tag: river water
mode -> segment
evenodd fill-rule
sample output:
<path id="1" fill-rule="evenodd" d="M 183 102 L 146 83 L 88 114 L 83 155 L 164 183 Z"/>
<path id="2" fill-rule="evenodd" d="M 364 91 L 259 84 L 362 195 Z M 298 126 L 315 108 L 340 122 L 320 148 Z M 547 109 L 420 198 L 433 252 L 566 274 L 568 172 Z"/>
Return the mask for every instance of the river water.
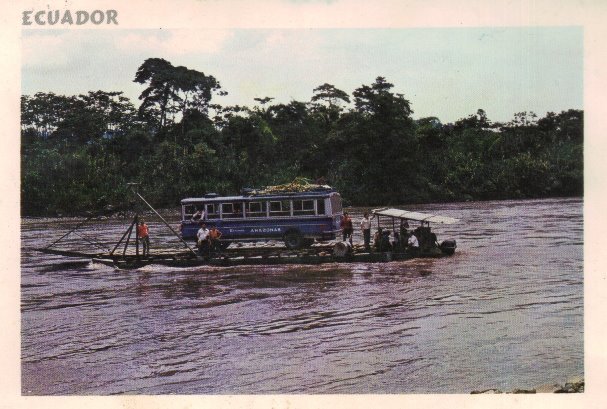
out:
<path id="1" fill-rule="evenodd" d="M 22 325 L 22 394 L 27 395 L 194 394 L 339 393 L 468 393 L 475 389 L 500 389 L 529 388 L 583 374 L 583 200 L 577 198 L 517 201 L 499 201 L 409 206 L 405 208 L 460 218 L 460 224 L 434 227 L 439 239 L 457 238 L 458 248 L 454 257 L 371 264 L 327 264 L 319 266 L 250 266 L 234 268 L 170 268 L 152 265 L 136 270 L 119 270 L 89 261 L 46 255 L 33 251 L 65 233 L 75 220 L 22 219 L 21 321 Z M 97 221 L 85 234 L 116 239 L 124 231 L 126 220 Z M 153 244 L 159 242 L 162 227 L 149 220 Z M 356 219 L 363 209 L 352 209 Z"/>

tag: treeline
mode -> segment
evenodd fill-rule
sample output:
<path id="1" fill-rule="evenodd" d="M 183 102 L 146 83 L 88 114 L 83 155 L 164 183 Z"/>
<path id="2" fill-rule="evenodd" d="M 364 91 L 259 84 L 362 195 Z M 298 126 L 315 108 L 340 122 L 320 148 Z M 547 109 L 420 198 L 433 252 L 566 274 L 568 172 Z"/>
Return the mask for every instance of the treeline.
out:
<path id="1" fill-rule="evenodd" d="M 157 206 L 175 206 L 181 198 L 211 192 L 234 194 L 242 188 L 285 183 L 301 176 L 314 180 L 324 180 L 338 189 L 349 205 L 380 205 L 443 201 L 498 199 L 581 195 L 583 191 L 583 112 L 578 109 L 549 114 L 542 118 L 527 112 L 517 113 L 509 123 L 490 122 L 483 110 L 450 124 L 442 124 L 436 116 L 414 120 L 410 103 L 403 95 L 393 92 L 393 86 L 383 76 L 349 94 L 327 83 L 314 88 L 312 100 L 275 104 L 270 97 L 256 98 L 254 106 L 223 106 L 215 102 L 227 93 L 213 76 L 155 58 L 144 61 L 135 75 L 135 81 L 145 85 L 138 108 L 120 92 L 95 91 L 85 95 L 67 96 L 43 93 L 22 97 L 21 135 L 22 139 L 22 214 L 27 215 L 72 214 L 106 208 L 127 206 L 130 198 L 126 182 L 139 182 L 141 191 Z"/>

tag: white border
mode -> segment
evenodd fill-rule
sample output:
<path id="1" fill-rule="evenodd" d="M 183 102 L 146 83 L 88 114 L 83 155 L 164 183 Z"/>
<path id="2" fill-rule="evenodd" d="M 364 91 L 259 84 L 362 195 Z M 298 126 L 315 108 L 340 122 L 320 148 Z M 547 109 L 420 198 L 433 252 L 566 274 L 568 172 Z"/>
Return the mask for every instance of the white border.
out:
<path id="1" fill-rule="evenodd" d="M 291 1 L 197 0 L 69 1 L 25 1 L 5 3 L 0 14 L 0 84 L 2 99 L 0 107 L 3 159 L 0 163 L 0 212 L 3 216 L 0 241 L 3 256 L 0 265 L 0 306 L 4 327 L 0 352 L 0 408 L 33 408 L 54 406 L 64 408 L 98 407 L 111 408 L 211 407 L 338 408 L 399 407 L 413 404 L 417 408 L 444 406 L 479 408 L 543 407 L 549 405 L 551 409 L 577 407 L 602 409 L 607 401 L 603 386 L 607 365 L 605 339 L 607 271 L 602 257 L 605 207 L 603 201 L 605 165 L 602 154 L 607 133 L 604 119 L 607 93 L 605 71 L 606 53 L 603 44 L 607 38 L 607 1 L 524 0 L 425 0 L 381 0 L 372 2 L 367 0 L 295 0 Z M 120 28 L 180 28 L 193 27 L 220 28 L 286 28 L 383 27 L 554 26 L 583 26 L 585 43 L 584 83 L 585 139 L 584 271 L 585 277 L 585 393 L 572 395 L 313 395 L 196 396 L 50 397 L 22 397 L 20 383 L 20 271 L 19 166 L 20 160 L 19 139 L 20 55 L 21 11 L 31 9 L 117 9 Z"/>

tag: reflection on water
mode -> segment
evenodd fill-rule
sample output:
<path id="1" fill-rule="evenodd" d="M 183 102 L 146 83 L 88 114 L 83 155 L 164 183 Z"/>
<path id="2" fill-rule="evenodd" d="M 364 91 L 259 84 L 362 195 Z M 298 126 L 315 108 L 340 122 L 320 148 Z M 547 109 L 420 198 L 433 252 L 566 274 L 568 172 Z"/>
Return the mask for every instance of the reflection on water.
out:
<path id="1" fill-rule="evenodd" d="M 549 200 L 481 202 L 416 206 L 416 210 L 436 213 L 463 219 L 459 224 L 435 228 L 439 238 L 457 238 L 458 248 L 455 257 L 372 264 L 350 263 L 313 266 L 273 266 L 170 268 L 152 265 L 136 270 L 117 270 L 94 262 L 40 254 L 32 250 L 65 233 L 70 223 L 29 219 L 22 220 L 22 388 L 25 395 L 80 394 L 122 394 L 327 393 L 466 393 L 474 389 L 528 387 L 558 381 L 583 372 L 583 231 L 581 199 L 553 199 Z M 124 225 L 112 220 L 96 223 L 91 231 L 108 243 L 124 231 Z M 155 243 L 172 239 L 150 222 Z M 360 218 L 364 209 L 353 209 L 354 218 Z"/>

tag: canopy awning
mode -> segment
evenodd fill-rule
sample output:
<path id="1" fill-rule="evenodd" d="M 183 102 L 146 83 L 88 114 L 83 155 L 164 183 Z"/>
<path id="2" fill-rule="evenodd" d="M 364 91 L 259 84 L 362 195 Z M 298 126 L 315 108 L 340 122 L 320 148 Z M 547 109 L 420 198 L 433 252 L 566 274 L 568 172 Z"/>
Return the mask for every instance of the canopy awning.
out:
<path id="1" fill-rule="evenodd" d="M 408 211 L 392 208 L 382 208 L 378 209 L 375 209 L 371 212 L 375 215 L 378 215 L 401 219 L 404 220 L 411 220 L 427 222 L 433 223 L 448 224 L 453 224 L 458 222 L 461 220 L 450 217 L 418 212 Z"/>

